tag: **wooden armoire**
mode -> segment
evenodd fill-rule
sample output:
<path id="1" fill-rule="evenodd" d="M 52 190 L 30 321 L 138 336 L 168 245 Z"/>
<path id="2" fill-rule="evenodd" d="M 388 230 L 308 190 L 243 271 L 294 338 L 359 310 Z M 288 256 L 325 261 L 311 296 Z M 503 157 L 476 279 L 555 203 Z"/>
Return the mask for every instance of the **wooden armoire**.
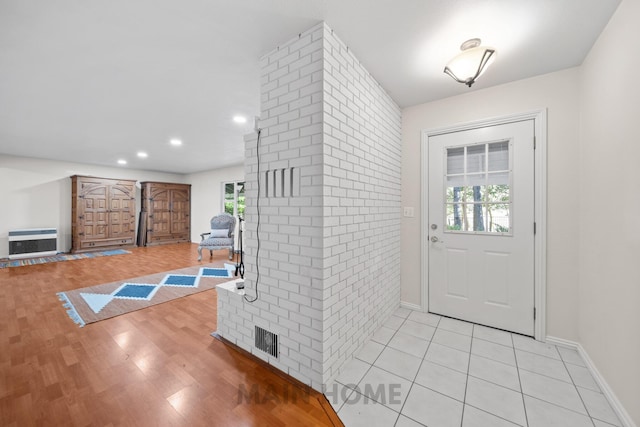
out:
<path id="1" fill-rule="evenodd" d="M 142 236 L 138 243 L 142 246 L 150 246 L 162 244 L 186 242 L 191 242 L 190 229 L 190 184 L 185 184 L 154 182 L 142 182 L 142 208 L 140 224 L 142 230 L 146 230 L 146 235 Z"/>
<path id="2" fill-rule="evenodd" d="M 136 205 L 135 200 L 136 192 L 135 181 L 75 175 L 71 177 L 72 189 L 72 244 L 71 253 L 111 249 L 135 246 L 135 227 Z"/>

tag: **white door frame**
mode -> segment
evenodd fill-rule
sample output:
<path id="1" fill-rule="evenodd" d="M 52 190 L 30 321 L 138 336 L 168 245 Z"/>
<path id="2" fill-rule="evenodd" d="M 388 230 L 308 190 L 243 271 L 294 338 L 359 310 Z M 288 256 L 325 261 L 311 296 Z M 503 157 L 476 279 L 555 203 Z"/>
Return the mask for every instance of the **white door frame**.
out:
<path id="1" fill-rule="evenodd" d="M 534 220 L 536 224 L 536 233 L 534 237 L 534 305 L 536 312 L 536 317 L 534 323 L 534 336 L 536 340 L 544 341 L 546 337 L 546 228 L 547 176 L 546 168 L 547 132 L 547 112 L 545 108 L 528 112 L 475 121 L 467 123 L 421 131 L 421 185 L 422 189 L 421 206 L 421 279 L 422 309 L 428 312 L 429 302 L 428 288 L 429 272 L 429 250 L 428 203 L 429 198 L 428 187 L 429 181 L 428 164 L 429 158 L 428 141 L 431 136 L 527 120 L 534 120 L 535 139 L 534 165 Z"/>

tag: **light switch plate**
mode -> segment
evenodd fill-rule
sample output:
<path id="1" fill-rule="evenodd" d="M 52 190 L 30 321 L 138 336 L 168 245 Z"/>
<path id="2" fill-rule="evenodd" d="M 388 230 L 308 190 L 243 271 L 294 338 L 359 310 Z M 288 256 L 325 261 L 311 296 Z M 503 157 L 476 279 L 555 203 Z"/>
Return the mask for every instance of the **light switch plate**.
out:
<path id="1" fill-rule="evenodd" d="M 414 208 L 412 207 L 404 207 L 404 217 L 414 217 Z"/>

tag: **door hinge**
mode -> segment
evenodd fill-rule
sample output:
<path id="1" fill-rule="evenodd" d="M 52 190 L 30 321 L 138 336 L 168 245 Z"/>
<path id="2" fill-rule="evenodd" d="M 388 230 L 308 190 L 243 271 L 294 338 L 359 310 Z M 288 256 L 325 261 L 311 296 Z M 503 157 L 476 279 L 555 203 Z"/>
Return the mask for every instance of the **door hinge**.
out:
<path id="1" fill-rule="evenodd" d="M 534 135 L 533 140 L 533 148 L 535 151 L 536 147 L 536 138 Z"/>
<path id="2" fill-rule="evenodd" d="M 536 307 L 534 307 L 533 310 L 533 317 L 535 321 L 536 319 L 536 315 L 537 315 L 536 311 Z"/>
<path id="3" fill-rule="evenodd" d="M 533 225 L 533 229 L 534 235 L 535 235 L 537 231 L 537 225 L 535 221 Z"/>

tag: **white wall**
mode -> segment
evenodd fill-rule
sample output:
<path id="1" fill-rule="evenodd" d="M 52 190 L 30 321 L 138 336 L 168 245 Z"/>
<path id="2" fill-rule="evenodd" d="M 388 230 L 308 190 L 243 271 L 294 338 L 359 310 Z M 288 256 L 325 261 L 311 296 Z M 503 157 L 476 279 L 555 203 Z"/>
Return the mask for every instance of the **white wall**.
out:
<path id="1" fill-rule="evenodd" d="M 119 168 L 113 168 L 90 165 L 4 155 L 0 155 L 0 198 L 2 205 L 0 212 L 0 258 L 8 257 L 8 231 L 13 229 L 47 227 L 54 227 L 58 229 L 58 252 L 68 252 L 71 247 L 71 175 L 91 175 L 99 177 L 127 179 L 141 181 L 158 181 L 186 183 L 184 175 L 171 174 Z M 136 199 L 136 210 L 138 215 L 141 207 L 140 192 L 138 189 Z"/>
<path id="2" fill-rule="evenodd" d="M 578 107 L 578 69 L 575 68 L 544 75 L 408 108 L 403 110 L 402 205 L 414 207 L 415 217 L 402 219 L 402 232 L 401 269 L 402 275 L 401 300 L 412 305 L 421 305 L 420 267 L 421 263 L 421 241 L 420 220 L 421 216 L 420 147 L 421 131 L 465 122 L 546 108 L 548 112 L 548 190 L 547 271 L 547 334 L 576 341 L 578 337 L 577 319 L 578 315 L 578 222 L 579 154 L 578 131 L 579 120 Z M 456 84 L 444 74 L 442 84 Z"/>
<path id="3" fill-rule="evenodd" d="M 200 233 L 208 232 L 210 228 L 210 219 L 214 216 L 224 211 L 223 209 L 222 200 L 224 193 L 223 185 L 225 182 L 244 181 L 244 167 L 242 164 L 236 166 L 208 171 L 190 174 L 185 177 L 185 182 L 191 184 L 191 238 L 192 242 L 201 242 Z"/>
<path id="4" fill-rule="evenodd" d="M 640 1 L 624 0 L 595 44 L 581 68 L 580 79 L 581 109 L 580 144 L 580 204 L 579 265 L 580 279 L 578 331 L 581 343 L 637 425 L 640 425 L 640 195 L 638 188 L 640 181 L 640 150 L 638 121 L 640 117 L 640 87 L 637 83 L 640 66 L 640 55 L 635 42 L 640 36 L 638 21 L 640 14 Z"/>

